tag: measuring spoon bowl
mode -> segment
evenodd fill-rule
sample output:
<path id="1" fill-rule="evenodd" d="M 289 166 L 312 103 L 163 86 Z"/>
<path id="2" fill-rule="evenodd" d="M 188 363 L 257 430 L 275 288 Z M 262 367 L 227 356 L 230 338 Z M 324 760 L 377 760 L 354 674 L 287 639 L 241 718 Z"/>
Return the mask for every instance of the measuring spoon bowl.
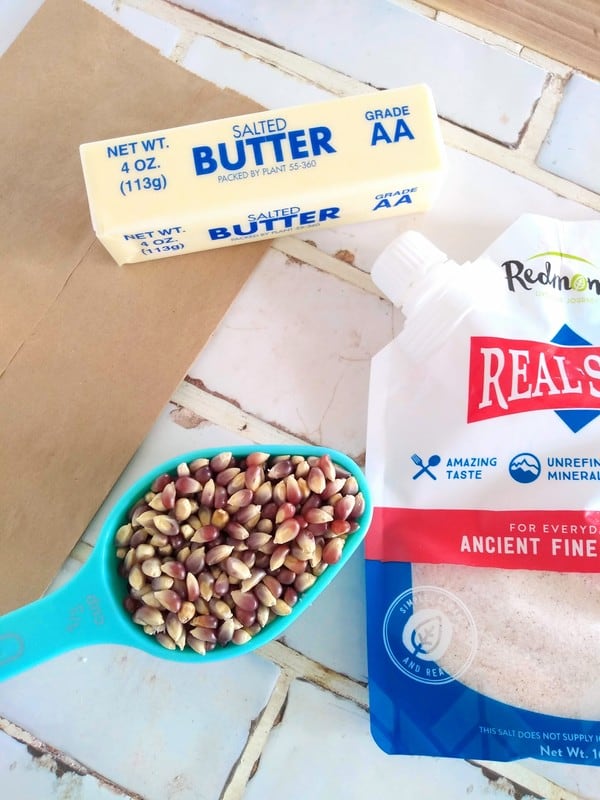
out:
<path id="1" fill-rule="evenodd" d="M 157 657 L 184 663 L 210 663 L 249 653 L 276 639 L 310 606 L 341 570 L 359 546 L 366 535 L 372 516 L 372 501 L 363 473 L 354 461 L 344 454 L 329 448 L 295 444 L 291 445 L 250 445 L 199 449 L 170 459 L 154 467 L 123 493 L 111 508 L 89 559 L 71 579 L 60 588 L 32 603 L 0 617 L 0 682 L 72 649 L 99 644 L 123 645 L 136 648 Z M 168 650 L 134 623 L 123 604 L 129 588 L 126 580 L 120 573 L 114 538 L 117 530 L 127 522 L 130 510 L 149 490 L 154 479 L 165 473 L 175 473 L 178 464 L 202 457 L 209 458 L 226 451 L 238 459 L 258 450 L 273 455 L 319 456 L 328 454 L 334 462 L 354 476 L 365 501 L 364 512 L 358 520 L 359 529 L 348 535 L 339 561 L 328 566 L 311 587 L 301 594 L 289 615 L 275 618 L 245 644 L 217 646 L 202 656 L 186 646 L 183 650 Z"/>

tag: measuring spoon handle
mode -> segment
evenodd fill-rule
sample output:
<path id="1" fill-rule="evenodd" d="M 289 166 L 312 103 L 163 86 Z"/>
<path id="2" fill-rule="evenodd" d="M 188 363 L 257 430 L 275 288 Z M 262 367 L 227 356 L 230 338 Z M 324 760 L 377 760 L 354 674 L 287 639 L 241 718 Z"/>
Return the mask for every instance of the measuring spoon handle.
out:
<path id="1" fill-rule="evenodd" d="M 83 645 L 113 642 L 120 643 L 118 633 L 110 622 L 114 615 L 109 609 L 110 597 L 95 568 L 88 561 L 70 581 L 57 590 L 34 602 L 0 617 L 0 682 L 67 651 Z"/>

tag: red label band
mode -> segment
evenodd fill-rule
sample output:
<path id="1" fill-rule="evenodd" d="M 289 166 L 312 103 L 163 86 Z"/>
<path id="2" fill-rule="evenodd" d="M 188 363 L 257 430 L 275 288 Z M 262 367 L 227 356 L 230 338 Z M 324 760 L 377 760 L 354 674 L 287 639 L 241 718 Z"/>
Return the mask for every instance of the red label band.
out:
<path id="1" fill-rule="evenodd" d="M 600 511 L 553 510 L 549 511 L 518 510 L 502 511 L 463 509 L 416 509 L 379 507 L 374 510 L 373 518 L 366 540 L 366 557 L 373 560 L 415 563 L 438 563 L 511 569 L 526 569 L 565 572 L 600 572 Z"/>
<path id="2" fill-rule="evenodd" d="M 565 346 L 539 341 L 491 337 L 472 337 L 470 351 L 469 395 L 467 419 L 469 423 L 506 415 L 544 409 L 557 410 L 588 409 L 600 409 L 600 348 L 595 346 Z"/>

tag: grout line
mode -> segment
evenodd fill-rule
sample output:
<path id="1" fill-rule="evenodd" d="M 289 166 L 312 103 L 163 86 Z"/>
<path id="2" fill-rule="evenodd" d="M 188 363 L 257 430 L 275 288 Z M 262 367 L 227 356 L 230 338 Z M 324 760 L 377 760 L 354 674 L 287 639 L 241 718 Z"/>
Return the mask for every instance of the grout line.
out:
<path id="1" fill-rule="evenodd" d="M 38 758 L 42 765 L 59 776 L 65 773 L 72 773 L 81 777 L 90 777 L 103 787 L 108 789 L 117 796 L 126 800 L 145 800 L 140 794 L 133 792 L 114 782 L 100 773 L 71 757 L 63 751 L 56 748 L 39 739 L 33 734 L 10 720 L 0 716 L 0 731 L 19 743 L 25 745 L 33 760 Z"/>
<path id="2" fill-rule="evenodd" d="M 369 293 L 385 299 L 371 279 L 370 274 L 351 264 L 328 254 L 306 241 L 293 236 L 273 240 L 271 248 L 277 250 L 292 259 L 297 260 L 335 276 Z"/>
<path id="3" fill-rule="evenodd" d="M 82 538 L 75 545 L 53 578 L 50 583 L 42 593 L 44 597 L 55 591 L 55 584 L 58 579 L 62 577 L 63 571 L 70 560 L 76 561 L 79 565 L 83 565 L 88 561 L 92 554 L 94 547 Z"/>
<path id="4" fill-rule="evenodd" d="M 441 23 L 452 29 L 469 36 L 487 45 L 504 50 L 513 55 L 519 56 L 522 52 L 523 46 L 517 42 L 506 37 L 455 16 L 442 10 L 437 12 L 436 21 Z"/>
<path id="5" fill-rule="evenodd" d="M 440 12 L 436 9 L 417 0 L 387 0 L 388 3 L 410 11 L 412 11 L 425 17 L 432 19 L 436 19 Z"/>
<path id="6" fill-rule="evenodd" d="M 446 145 L 465 152 L 495 164 L 521 177 L 528 179 L 560 196 L 579 203 L 600 212 L 600 195 L 594 192 L 544 170 L 528 160 L 528 152 L 518 149 L 508 149 L 498 143 L 459 126 L 446 120 L 441 120 L 442 135 Z"/>
<path id="7" fill-rule="evenodd" d="M 488 778 L 495 776 L 495 780 L 502 778 L 508 779 L 520 789 L 525 791 L 545 800 L 582 800 L 581 796 L 564 789 L 548 779 L 519 764 L 512 762 L 507 763 L 486 761 L 468 760 L 467 762 L 481 769 Z"/>
<path id="8" fill-rule="evenodd" d="M 279 427 L 270 424 L 242 410 L 235 404 L 223 398 L 218 397 L 195 385 L 187 379 L 180 383 L 171 396 L 171 402 L 183 406 L 209 421 L 230 431 L 242 434 L 255 442 L 282 444 L 294 443 L 305 444 L 306 441 Z"/>
<path id="9" fill-rule="evenodd" d="M 187 56 L 191 45 L 196 37 L 191 31 L 184 30 L 181 34 L 172 51 L 168 58 L 172 61 L 180 65 Z"/>
<path id="10" fill-rule="evenodd" d="M 521 137 L 518 151 L 520 157 L 535 164 L 536 159 L 551 126 L 562 99 L 567 77 L 549 74 L 546 81 L 540 97 L 525 127 Z"/>
<path id="11" fill-rule="evenodd" d="M 312 683 L 339 696 L 352 701 L 364 710 L 368 710 L 368 692 L 366 686 L 340 673 L 333 671 L 286 645 L 281 641 L 275 641 L 267 644 L 260 649 L 259 654 L 267 658 L 295 677 Z"/>
<path id="12" fill-rule="evenodd" d="M 502 48 L 526 61 L 547 71 L 566 78 L 573 72 L 573 68 L 567 64 L 508 37 L 473 23 L 451 13 L 414 0 L 387 0 L 398 6 L 433 19 L 473 37 L 491 46 L 497 46 Z M 434 0 L 426 0 L 426 2 L 434 2 Z"/>
<path id="13" fill-rule="evenodd" d="M 93 550 L 93 546 L 83 540 L 79 540 L 76 544 L 70 553 L 69 557 L 83 564 L 88 560 Z"/>
<path id="14" fill-rule="evenodd" d="M 490 29 L 464 19 L 449 12 L 438 10 L 435 19 L 452 28 L 467 34 L 487 44 L 500 47 L 528 62 L 549 72 L 564 76 L 573 71 L 571 67 L 563 62 L 508 37 L 497 33 Z M 410 8 L 411 0 L 390 0 L 398 5 Z M 413 9 L 418 13 L 418 8 Z M 424 16 L 430 16 L 426 12 Z"/>
<path id="15" fill-rule="evenodd" d="M 528 62 L 560 77 L 567 78 L 573 73 L 574 69 L 568 65 L 562 62 L 556 60 L 551 57 L 525 46 L 521 50 L 520 55 L 522 59 Z"/>
<path id="16" fill-rule="evenodd" d="M 271 732 L 278 723 L 284 711 L 287 700 L 289 688 L 294 678 L 282 671 L 279 676 L 272 692 L 263 710 L 250 733 L 245 746 L 239 759 L 232 769 L 219 800 L 242 800 L 247 785 L 255 770 Z"/>

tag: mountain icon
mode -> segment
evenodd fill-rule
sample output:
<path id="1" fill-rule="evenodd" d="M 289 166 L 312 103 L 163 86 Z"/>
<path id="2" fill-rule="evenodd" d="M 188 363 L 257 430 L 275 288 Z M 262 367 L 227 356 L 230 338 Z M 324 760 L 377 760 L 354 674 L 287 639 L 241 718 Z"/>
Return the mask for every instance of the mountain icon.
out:
<path id="1" fill-rule="evenodd" d="M 539 476 L 541 472 L 541 465 L 539 460 L 533 453 L 519 453 L 512 458 L 509 465 L 509 472 L 511 476 L 516 482 L 523 483 L 530 483 L 536 480 Z"/>

